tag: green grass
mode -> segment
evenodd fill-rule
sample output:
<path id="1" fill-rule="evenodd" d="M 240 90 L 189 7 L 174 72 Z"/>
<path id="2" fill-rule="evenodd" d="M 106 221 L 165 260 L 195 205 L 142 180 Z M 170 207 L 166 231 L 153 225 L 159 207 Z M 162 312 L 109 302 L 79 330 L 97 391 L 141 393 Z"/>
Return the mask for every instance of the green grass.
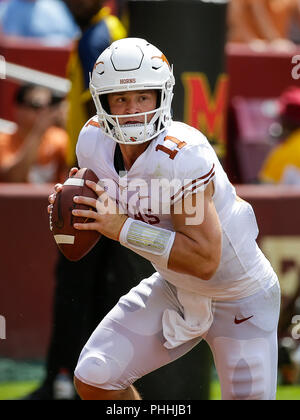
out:
<path id="1" fill-rule="evenodd" d="M 36 389 L 42 382 L 45 376 L 45 366 L 44 361 L 38 360 L 16 360 L 1 358 L 0 356 L 0 400 L 22 399 Z M 300 384 L 295 386 L 286 386 L 278 385 L 277 400 L 300 400 Z M 220 400 L 221 396 L 220 387 L 217 375 L 214 368 L 212 371 L 212 379 L 210 387 L 210 400 Z"/>
<path id="2" fill-rule="evenodd" d="M 16 382 L 0 383 L 0 400 L 20 399 L 28 394 L 38 387 L 40 381 L 33 381 L 21 382 Z M 295 386 L 279 386 L 277 394 L 277 400 L 300 400 L 300 385 Z M 221 395 L 219 383 L 216 381 L 211 382 L 211 400 L 221 400 Z"/>
<path id="3" fill-rule="evenodd" d="M 277 400 L 300 400 L 300 385 L 296 385 L 292 386 L 278 386 L 277 391 Z M 219 382 L 215 381 L 214 380 L 211 384 L 211 387 L 210 392 L 211 396 L 210 399 L 213 400 L 220 400 L 221 398 L 221 394 Z"/>
<path id="4" fill-rule="evenodd" d="M 43 380 L 45 373 L 45 366 L 43 360 L 16 360 L 0 357 L 0 400 L 15 399 L 19 399 L 31 393 L 35 389 L 36 389 Z"/>
<path id="5" fill-rule="evenodd" d="M 34 390 L 39 386 L 39 381 L 29 381 L 25 382 L 17 381 L 19 382 L 14 382 L 0 383 L 0 400 L 20 399 L 25 396 L 32 392 Z"/>

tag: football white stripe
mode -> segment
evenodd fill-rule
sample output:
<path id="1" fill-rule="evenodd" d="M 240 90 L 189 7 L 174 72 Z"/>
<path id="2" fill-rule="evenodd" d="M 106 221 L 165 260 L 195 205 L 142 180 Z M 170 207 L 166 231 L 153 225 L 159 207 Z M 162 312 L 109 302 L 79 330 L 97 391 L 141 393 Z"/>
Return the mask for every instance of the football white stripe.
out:
<path id="1" fill-rule="evenodd" d="M 63 185 L 76 186 L 84 186 L 84 179 L 76 178 L 68 178 Z"/>
<path id="2" fill-rule="evenodd" d="M 54 235 L 54 238 L 57 244 L 74 244 L 75 238 L 75 236 L 71 235 L 65 235 L 59 234 L 61 235 Z"/>

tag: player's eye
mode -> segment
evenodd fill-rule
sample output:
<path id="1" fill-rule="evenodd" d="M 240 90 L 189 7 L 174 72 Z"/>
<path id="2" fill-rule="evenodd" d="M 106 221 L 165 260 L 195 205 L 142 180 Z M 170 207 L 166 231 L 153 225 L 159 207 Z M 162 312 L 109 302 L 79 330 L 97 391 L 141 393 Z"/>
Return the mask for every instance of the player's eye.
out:
<path id="1" fill-rule="evenodd" d="M 147 95 L 143 95 L 140 97 L 140 101 L 143 102 L 149 100 L 149 96 Z"/>

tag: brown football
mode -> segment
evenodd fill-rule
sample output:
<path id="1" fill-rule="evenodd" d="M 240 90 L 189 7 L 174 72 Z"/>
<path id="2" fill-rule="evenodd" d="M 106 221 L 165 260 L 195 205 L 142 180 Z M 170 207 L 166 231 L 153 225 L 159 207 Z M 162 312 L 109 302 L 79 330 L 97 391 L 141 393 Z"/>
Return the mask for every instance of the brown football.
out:
<path id="1" fill-rule="evenodd" d="M 50 216 L 50 229 L 57 245 L 66 258 L 72 261 L 77 261 L 84 257 L 95 245 L 101 237 L 100 233 L 92 230 L 84 231 L 78 230 L 73 227 L 73 223 L 83 223 L 92 221 L 94 219 L 86 219 L 82 217 L 77 217 L 72 214 L 72 209 L 89 209 L 88 205 L 76 204 L 73 200 L 73 196 L 84 196 L 98 199 L 96 193 L 87 186 L 85 182 L 87 179 L 98 183 L 98 178 L 92 170 L 86 168 L 82 168 L 74 175 L 66 180 L 61 191 L 56 196 Z"/>

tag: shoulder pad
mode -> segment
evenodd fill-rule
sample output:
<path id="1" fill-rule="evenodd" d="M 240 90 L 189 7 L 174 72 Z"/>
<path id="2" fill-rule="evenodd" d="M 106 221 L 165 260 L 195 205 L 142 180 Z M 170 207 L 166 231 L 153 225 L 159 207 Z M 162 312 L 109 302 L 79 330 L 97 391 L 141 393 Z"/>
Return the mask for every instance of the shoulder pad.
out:
<path id="1" fill-rule="evenodd" d="M 97 141 L 97 137 L 100 132 L 100 126 L 98 122 L 97 117 L 93 117 L 84 125 L 79 135 L 76 148 L 76 154 L 78 158 L 82 157 L 87 158 L 91 157 L 94 153 Z"/>

